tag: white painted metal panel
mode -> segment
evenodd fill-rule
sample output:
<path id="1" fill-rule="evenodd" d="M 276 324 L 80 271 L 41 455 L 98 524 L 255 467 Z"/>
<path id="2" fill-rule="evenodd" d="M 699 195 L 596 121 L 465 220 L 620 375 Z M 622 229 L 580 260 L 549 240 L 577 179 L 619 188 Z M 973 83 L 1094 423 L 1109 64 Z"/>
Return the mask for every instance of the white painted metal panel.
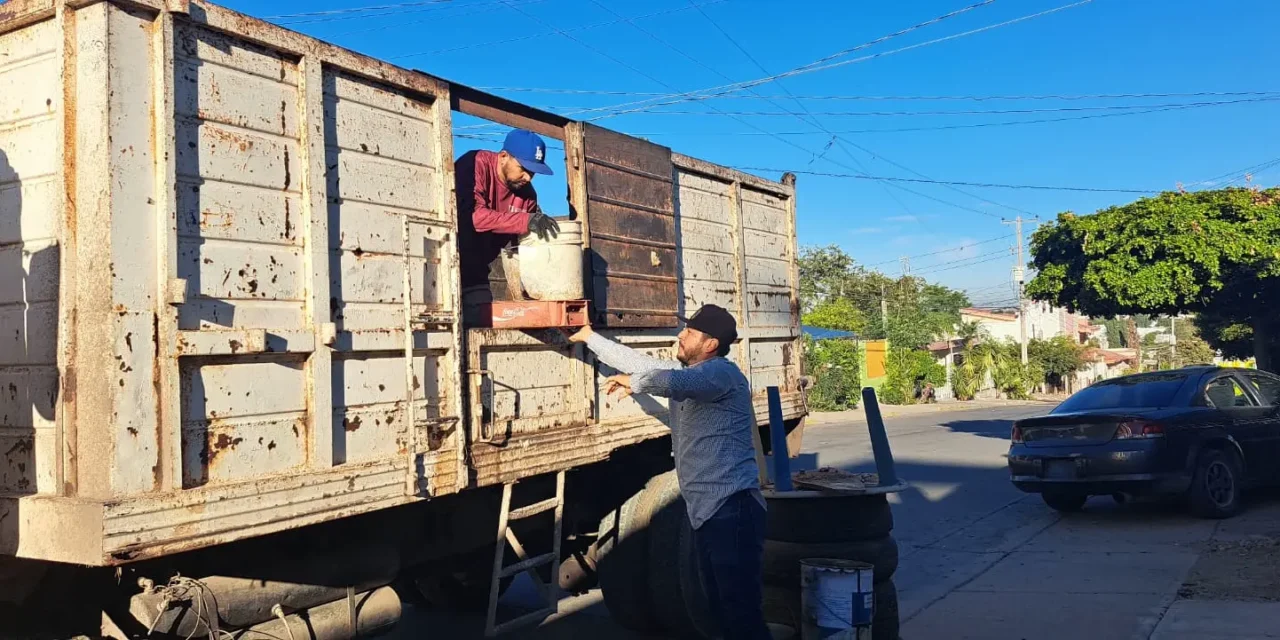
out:
<path id="1" fill-rule="evenodd" d="M 57 175 L 62 167 L 56 144 L 62 96 L 56 45 L 61 36 L 52 22 L 44 22 L 0 36 L 0 494 L 55 493 L 57 476 L 56 411 L 58 392 L 57 354 L 60 251 L 57 218 L 60 213 Z"/>

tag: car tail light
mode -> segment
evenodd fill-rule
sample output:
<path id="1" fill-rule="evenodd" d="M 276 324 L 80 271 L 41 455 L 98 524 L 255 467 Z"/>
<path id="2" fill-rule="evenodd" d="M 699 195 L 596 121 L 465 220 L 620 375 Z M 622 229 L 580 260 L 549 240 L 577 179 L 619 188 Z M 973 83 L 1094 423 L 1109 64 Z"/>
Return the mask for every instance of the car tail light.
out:
<path id="1" fill-rule="evenodd" d="M 1012 427 L 1011 434 L 1011 442 L 1015 444 L 1020 444 L 1024 443 L 1023 433 L 1021 427 L 1016 425 Z"/>
<path id="2" fill-rule="evenodd" d="M 1154 438 L 1163 437 L 1165 434 L 1163 426 L 1157 423 L 1141 420 L 1133 420 L 1122 422 L 1118 424 L 1114 435 L 1115 439 L 1133 439 Z"/>

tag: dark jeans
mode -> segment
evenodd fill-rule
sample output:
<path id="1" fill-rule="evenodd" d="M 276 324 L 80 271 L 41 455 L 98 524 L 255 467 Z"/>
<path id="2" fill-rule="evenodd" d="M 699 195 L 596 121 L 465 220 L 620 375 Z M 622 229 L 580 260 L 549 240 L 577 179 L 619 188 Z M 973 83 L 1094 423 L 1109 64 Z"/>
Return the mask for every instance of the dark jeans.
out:
<path id="1" fill-rule="evenodd" d="M 699 556 L 705 590 L 711 611 L 721 630 L 721 636 L 727 640 L 768 640 L 772 637 L 765 624 L 762 607 L 763 593 L 763 543 L 765 535 L 765 510 L 750 493 L 745 491 L 732 495 L 707 522 L 695 531 L 694 537 Z"/>

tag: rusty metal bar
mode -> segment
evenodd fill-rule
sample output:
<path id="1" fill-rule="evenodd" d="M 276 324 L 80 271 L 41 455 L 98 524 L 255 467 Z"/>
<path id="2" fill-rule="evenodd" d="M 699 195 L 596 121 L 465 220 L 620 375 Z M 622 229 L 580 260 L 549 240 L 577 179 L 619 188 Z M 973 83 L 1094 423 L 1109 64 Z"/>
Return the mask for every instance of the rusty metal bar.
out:
<path id="1" fill-rule="evenodd" d="M 563 142 L 566 137 L 565 127 L 571 122 L 568 118 L 544 111 L 463 85 L 450 82 L 449 87 L 451 109 L 473 116 L 501 124 L 530 131 Z"/>

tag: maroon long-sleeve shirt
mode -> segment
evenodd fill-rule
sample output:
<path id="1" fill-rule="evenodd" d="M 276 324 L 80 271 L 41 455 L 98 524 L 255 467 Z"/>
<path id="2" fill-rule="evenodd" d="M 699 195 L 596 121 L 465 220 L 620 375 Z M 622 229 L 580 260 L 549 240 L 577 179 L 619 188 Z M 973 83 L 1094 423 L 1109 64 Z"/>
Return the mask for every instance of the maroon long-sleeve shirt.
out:
<path id="1" fill-rule="evenodd" d="M 463 154 L 455 163 L 456 193 L 458 204 L 458 235 L 462 287 L 487 284 L 490 264 L 498 257 L 502 249 L 527 232 L 530 213 L 537 203 L 537 195 L 531 184 L 513 193 L 500 176 L 498 168 L 499 154 L 479 149 Z"/>

